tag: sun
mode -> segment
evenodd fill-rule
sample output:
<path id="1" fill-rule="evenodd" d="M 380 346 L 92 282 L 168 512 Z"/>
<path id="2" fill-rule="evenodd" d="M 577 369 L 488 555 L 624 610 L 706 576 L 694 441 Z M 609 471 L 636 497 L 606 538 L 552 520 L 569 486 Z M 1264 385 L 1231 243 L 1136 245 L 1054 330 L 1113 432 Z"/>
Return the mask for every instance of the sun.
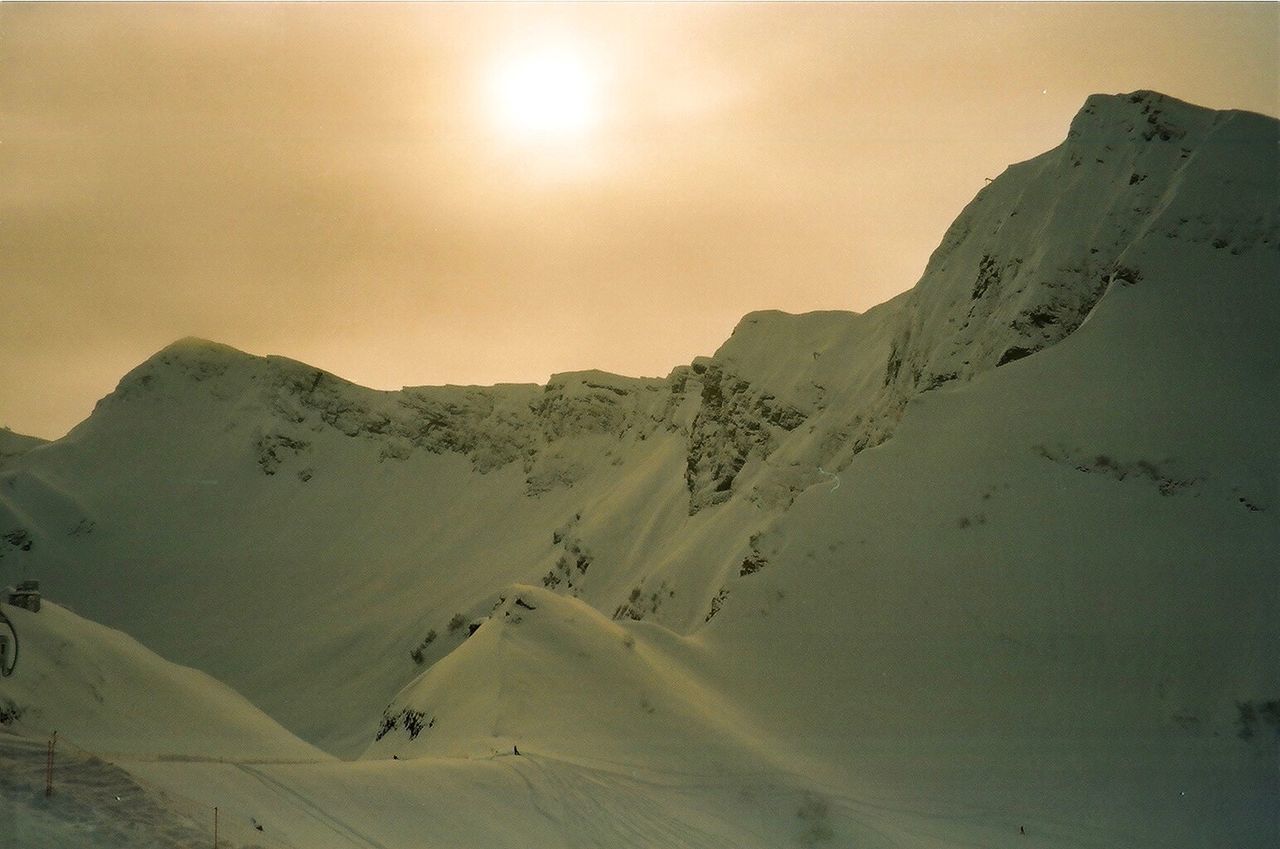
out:
<path id="1" fill-rule="evenodd" d="M 492 78 L 492 105 L 494 117 L 502 130 L 518 140 L 543 142 L 578 138 L 587 133 L 599 118 L 596 82 L 584 57 L 568 49 L 559 48 L 529 52 L 509 57 L 495 67 Z"/>

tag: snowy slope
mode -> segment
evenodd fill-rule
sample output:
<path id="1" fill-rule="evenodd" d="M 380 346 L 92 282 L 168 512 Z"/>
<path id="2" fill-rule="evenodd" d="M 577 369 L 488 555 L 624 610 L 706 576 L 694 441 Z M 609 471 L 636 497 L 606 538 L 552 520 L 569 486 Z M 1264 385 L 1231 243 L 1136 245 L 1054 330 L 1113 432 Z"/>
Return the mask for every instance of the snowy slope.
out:
<path id="1" fill-rule="evenodd" d="M 69 743 L 103 753 L 279 760 L 324 760 L 324 753 L 297 739 L 243 698 L 202 672 L 168 663 L 126 635 L 84 619 L 46 600 L 39 614 L 4 604 L 3 611 L 19 634 L 19 657 L 12 677 L 0 678 L 0 705 L 5 709 L 5 730 L 28 736 L 45 736 L 55 730 Z"/>
<path id="2" fill-rule="evenodd" d="M 389 732 L 368 754 L 474 752 L 515 742 L 540 750 L 588 752 L 612 759 L 629 746 L 635 760 L 727 765 L 716 737 L 740 735 L 736 748 L 780 769 L 822 776 L 824 762 L 845 788 L 871 780 L 904 825 L 916 805 L 943 798 L 1034 825 L 1032 833 L 1113 846 L 1267 846 L 1280 827 L 1280 666 L 1277 483 L 1280 354 L 1270 330 L 1280 309 L 1276 253 L 1256 252 L 1226 265 L 1211 245 L 1133 254 L 1146 273 L 1142 284 L 1110 290 L 1078 334 L 1035 357 L 916 399 L 890 442 L 859 454 L 831 482 L 811 488 L 757 542 L 756 571 L 738 580 L 707 629 L 685 640 L 645 623 L 610 632 L 602 621 L 589 643 L 579 610 L 555 615 L 569 635 L 538 630 L 547 600 L 514 590 L 535 612 L 504 603 L 468 643 L 399 695 L 388 712 Z M 654 691 L 675 724 L 658 725 Z M 938 831 L 956 838 L 963 828 L 948 820 Z M 717 723 L 685 708 L 700 704 Z"/>
<path id="3" fill-rule="evenodd" d="M 769 775 L 828 806 L 831 836 L 878 834 L 885 845 L 998 845 L 1027 818 L 1046 846 L 1262 846 L 1277 827 L 1275 622 L 1280 616 L 1277 408 L 1280 225 L 1277 121 L 1253 114 L 1204 110 L 1152 92 L 1090 97 L 1058 148 L 1008 169 L 959 214 L 915 288 L 866 313 L 749 314 L 717 353 L 652 380 L 585 372 L 554 376 L 547 386 L 429 387 L 377 393 L 292 361 L 184 339 L 142 364 L 69 437 L 12 460 L 0 474 L 0 533 L 6 541 L 0 576 L 42 578 L 52 594 L 239 689 L 292 729 L 345 755 L 406 756 L 487 758 L 512 743 L 565 763 L 637 764 L 661 774 Z M 324 781 L 301 767 L 295 777 L 321 795 Z M 691 790 L 690 818 L 713 797 Z M 663 807 L 654 820 L 680 820 L 680 806 Z"/>
<path id="4" fill-rule="evenodd" d="M 1280 523 L 1276 514 L 1280 361 L 1271 328 L 1280 309 L 1276 254 L 1258 252 L 1225 265 L 1211 245 L 1183 250 L 1135 254 L 1145 272 L 1143 284 L 1109 291 L 1084 327 L 1061 345 L 961 386 L 918 398 L 892 440 L 860 455 L 841 473 L 841 486 L 813 487 L 759 544 L 769 567 L 743 580 L 703 635 L 735 702 L 751 701 L 758 722 L 808 751 L 848 764 L 868 760 L 863 751 L 886 739 L 968 741 L 970 768 L 997 776 L 1003 750 L 1041 766 L 1020 794 L 1096 782 L 1119 752 L 1136 773 L 1111 782 L 1109 799 L 1092 798 L 1093 814 L 1120 836 L 1142 823 L 1137 845 L 1264 846 L 1275 840 L 1280 799 L 1277 769 L 1280 616 Z M 1168 794 L 1156 799 L 1143 795 L 1163 784 Z M 1000 786 L 1004 803 L 1020 792 Z"/>
<path id="5" fill-rule="evenodd" d="M 1267 327 L 1280 303 L 1266 255 L 1219 277 L 1212 253 L 1192 250 L 1166 263 L 1147 256 L 1148 283 L 1110 293 L 1082 332 L 1043 355 L 918 400 L 892 441 L 857 456 L 833 483 L 811 489 L 758 543 L 765 566 L 740 581 L 708 628 L 687 639 L 647 623 L 610 623 L 583 604 L 516 586 L 467 643 L 398 695 L 384 715 L 384 734 L 365 756 L 484 756 L 509 749 L 725 776 L 807 775 L 811 797 L 826 800 L 833 828 L 871 828 L 892 845 L 995 845 L 1027 826 L 1039 845 L 1262 847 L 1274 842 L 1280 805 L 1280 691 L 1275 476 L 1278 368 Z M 1184 286 L 1188 271 L 1208 286 Z"/>
<path id="6" fill-rule="evenodd" d="M 90 622 L 46 600 L 38 614 L 4 604 L 3 610 L 20 636 L 18 661 L 11 677 L 0 678 L 0 846 L 4 849 L 58 849 L 69 846 L 171 849 L 209 845 L 206 808 L 183 797 L 174 797 L 141 780 L 114 761 L 124 758 L 153 762 L 328 762 L 331 757 L 298 739 L 235 692 L 201 672 L 166 662 L 125 634 Z M 53 797 L 44 796 L 46 742 L 57 731 Z M 207 798 L 202 790 L 195 789 L 196 798 Z"/>
<path id="7" fill-rule="evenodd" d="M 21 455 L 48 442 L 38 437 L 24 435 L 15 432 L 6 427 L 0 427 L 0 467 L 13 458 Z"/>

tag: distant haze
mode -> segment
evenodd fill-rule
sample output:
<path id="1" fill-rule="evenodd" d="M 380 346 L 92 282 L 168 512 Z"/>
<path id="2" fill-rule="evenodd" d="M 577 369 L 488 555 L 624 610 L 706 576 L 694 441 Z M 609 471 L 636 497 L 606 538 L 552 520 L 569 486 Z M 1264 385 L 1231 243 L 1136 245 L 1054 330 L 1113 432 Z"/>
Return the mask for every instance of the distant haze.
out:
<path id="1" fill-rule="evenodd" d="M 748 310 L 866 309 L 913 285 L 951 220 L 990 176 L 1058 144 L 1088 93 L 1152 89 L 1212 107 L 1280 113 L 1280 7 L 1275 4 L 788 5 L 2 5 L 0 22 L 0 424 L 50 438 L 64 434 L 132 367 L 179 336 L 200 335 L 256 353 L 289 355 L 369 386 L 545 381 L 552 372 L 589 368 L 652 376 L 715 349 Z M 512 89 L 497 103 L 493 91 L 499 69 L 528 67 L 584 100 L 527 107 L 543 90 Z"/>

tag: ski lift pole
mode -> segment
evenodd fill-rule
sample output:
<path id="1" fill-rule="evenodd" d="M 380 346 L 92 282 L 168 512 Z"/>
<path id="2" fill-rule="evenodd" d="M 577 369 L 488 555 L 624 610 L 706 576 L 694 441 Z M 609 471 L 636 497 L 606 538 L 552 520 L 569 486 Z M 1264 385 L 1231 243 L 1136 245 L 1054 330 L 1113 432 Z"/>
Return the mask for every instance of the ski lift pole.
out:
<path id="1" fill-rule="evenodd" d="M 214 805 L 214 849 L 218 849 L 218 807 Z"/>

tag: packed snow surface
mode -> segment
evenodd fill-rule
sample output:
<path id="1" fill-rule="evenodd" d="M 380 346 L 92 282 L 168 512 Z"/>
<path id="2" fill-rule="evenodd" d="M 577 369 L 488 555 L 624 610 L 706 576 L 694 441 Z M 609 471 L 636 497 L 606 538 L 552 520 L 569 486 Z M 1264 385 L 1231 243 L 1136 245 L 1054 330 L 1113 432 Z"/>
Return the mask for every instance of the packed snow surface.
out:
<path id="1" fill-rule="evenodd" d="M 1058 148 L 1013 167 L 982 189 L 949 229 L 916 287 L 867 313 L 750 313 L 719 350 L 657 380 L 576 371 L 542 385 L 365 389 L 303 364 L 188 338 L 143 362 L 68 437 L 0 461 L 0 578 L 39 577 L 51 597 L 237 689 L 298 736 L 351 761 L 325 759 L 216 683 L 55 608 L 19 618 L 42 645 L 26 675 L 62 650 L 74 663 L 43 668 L 67 703 L 40 708 L 115 762 L 83 760 L 86 785 L 141 787 L 152 832 L 203 826 L 214 804 L 224 812 L 230 846 L 829 846 L 1264 847 L 1280 837 L 1280 498 L 1280 344 L 1280 129 L 1272 117 L 1201 109 L 1152 92 L 1089 97 Z M 2 785 L 38 845 L 56 845 L 66 821 L 20 779 Z M 129 718 L 140 683 L 211 712 L 206 721 L 158 711 L 143 724 Z M 27 718 L 1 750 L 19 776 L 38 773 L 39 737 Z M 37 701 L 35 683 L 0 680 L 0 699 Z M 102 691 L 110 663 L 149 675 Z M 95 801 L 85 818 L 104 829 L 124 815 Z M 159 759 L 160 751 L 199 753 L 210 760 Z"/>

